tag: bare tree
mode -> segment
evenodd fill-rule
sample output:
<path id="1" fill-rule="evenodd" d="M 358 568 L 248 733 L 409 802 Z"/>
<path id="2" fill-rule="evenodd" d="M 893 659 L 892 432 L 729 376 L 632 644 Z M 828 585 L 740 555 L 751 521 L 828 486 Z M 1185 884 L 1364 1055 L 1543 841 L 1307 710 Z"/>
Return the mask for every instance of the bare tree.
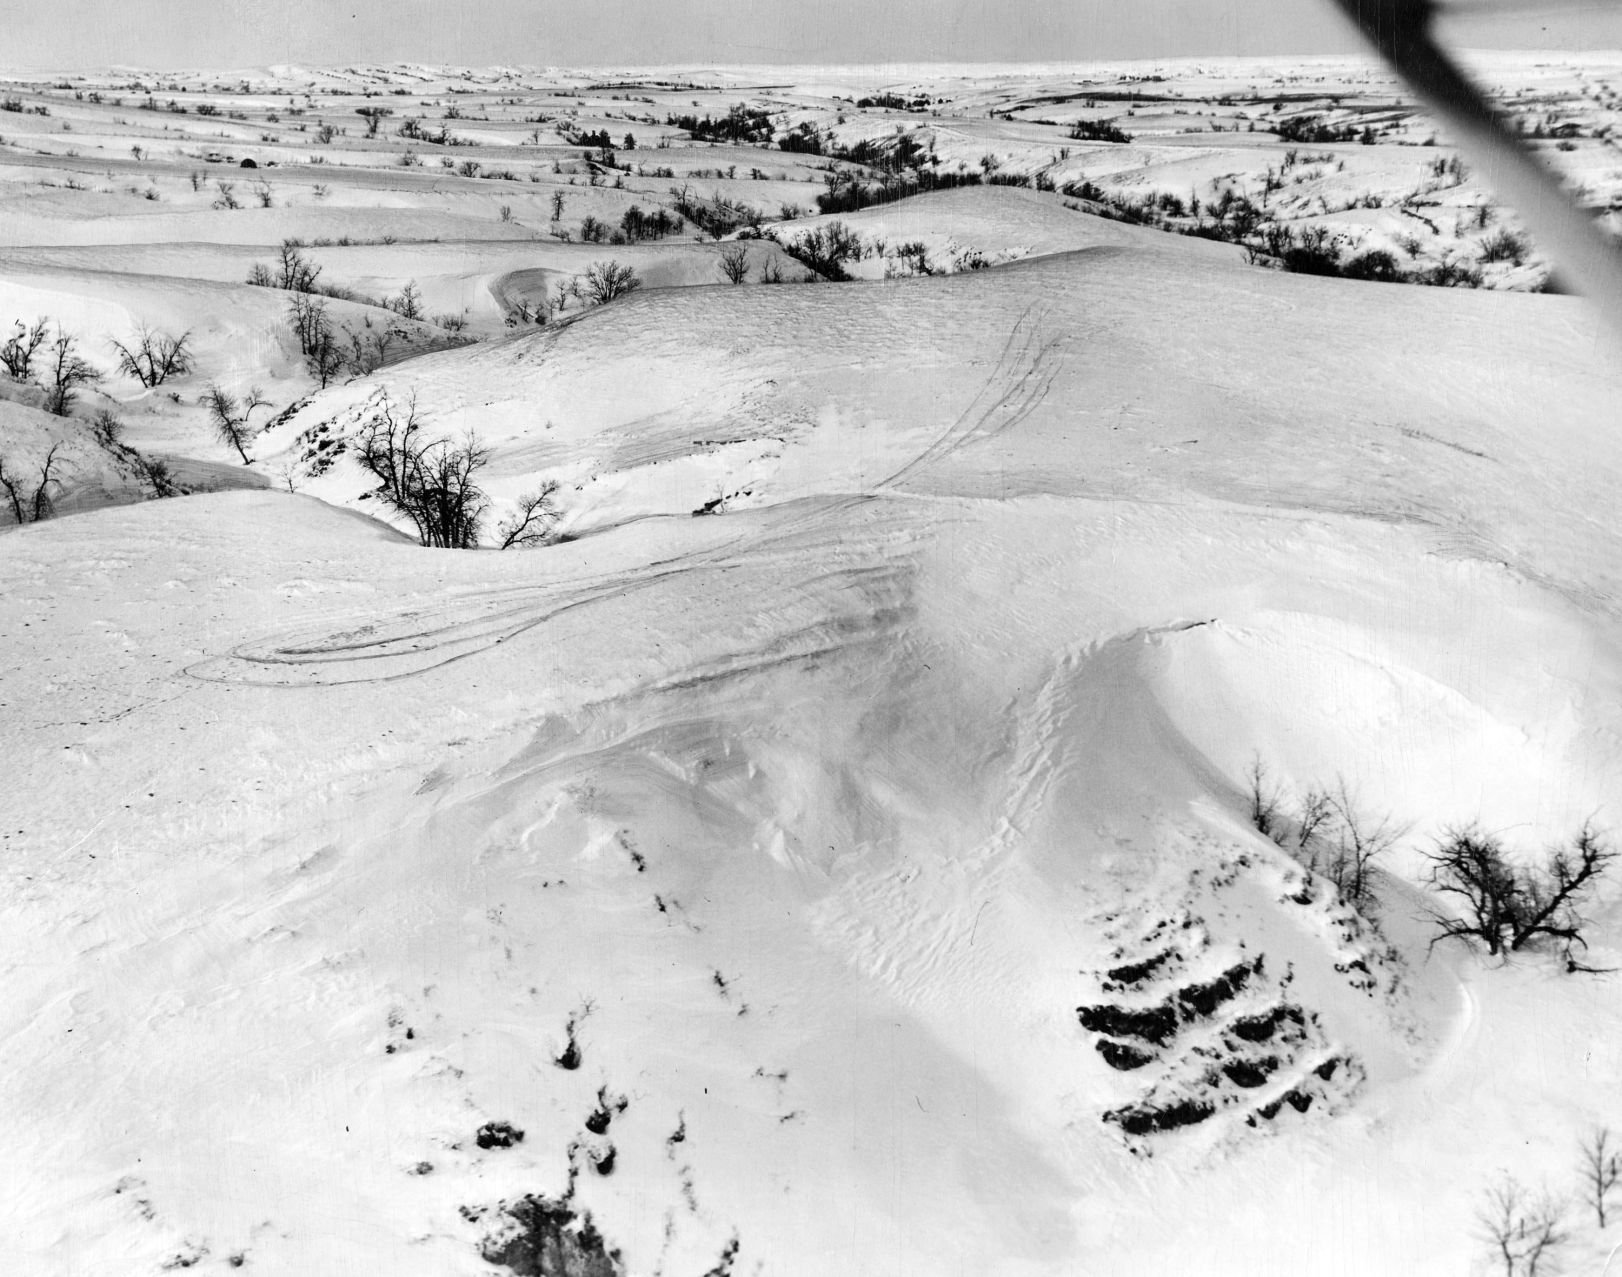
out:
<path id="1" fill-rule="evenodd" d="M 4 489 L 11 509 L 14 522 L 20 525 L 29 521 L 26 516 L 33 503 L 24 501 L 22 492 L 19 487 L 19 480 L 16 476 L 6 473 L 5 457 L 0 457 L 0 488 Z"/>
<path id="2" fill-rule="evenodd" d="M 50 488 L 57 482 L 52 474 L 62 442 L 53 443 L 40 467 L 39 475 L 30 492 L 25 481 L 20 476 L 8 475 L 5 469 L 4 459 L 0 457 L 0 488 L 4 489 L 16 524 L 41 521 L 52 516 L 56 510 Z"/>
<path id="3" fill-rule="evenodd" d="M 295 293 L 289 304 L 288 319 L 309 371 L 323 388 L 348 367 L 358 352 L 352 339 L 347 345 L 335 335 L 327 310 L 326 300 L 309 294 Z"/>
<path id="4" fill-rule="evenodd" d="M 1326 872 L 1344 897 L 1355 904 L 1365 903 L 1370 897 L 1369 871 L 1374 861 L 1387 852 L 1407 831 L 1406 827 L 1395 824 L 1389 815 L 1375 819 L 1362 811 L 1356 795 L 1351 791 L 1344 777 L 1338 777 L 1336 790 L 1326 797 L 1328 807 L 1338 819 L 1338 832 L 1336 842 L 1329 856 Z"/>
<path id="5" fill-rule="evenodd" d="M 34 492 L 32 501 L 34 522 L 38 522 L 55 514 L 55 508 L 51 493 L 51 487 L 53 480 L 51 472 L 62 443 L 58 442 L 52 444 L 41 466 L 39 480 Z"/>
<path id="6" fill-rule="evenodd" d="M 393 114 L 390 108 L 378 106 L 366 106 L 357 109 L 356 114 L 362 117 L 366 123 L 366 137 L 371 138 L 376 136 L 382 119 Z"/>
<path id="7" fill-rule="evenodd" d="M 747 280 L 749 269 L 747 248 L 741 245 L 734 245 L 722 251 L 719 263 L 722 273 L 732 285 L 741 285 Z"/>
<path id="8" fill-rule="evenodd" d="M 249 429 L 249 418 L 253 409 L 270 404 L 257 387 L 251 388 L 247 396 L 241 401 L 217 384 L 211 384 L 198 401 L 209 410 L 211 424 L 219 441 L 236 448 L 244 464 L 252 464 L 244 446 L 253 436 L 253 431 Z"/>
<path id="9" fill-rule="evenodd" d="M 45 390 L 44 410 L 58 416 L 68 416 L 77 398 L 77 392 L 80 388 L 100 382 L 102 376 L 93 366 L 73 351 L 77 340 L 59 327 L 56 336 L 47 348 L 47 360 L 43 385 Z"/>
<path id="10" fill-rule="evenodd" d="M 0 349 L 0 363 L 11 377 L 21 382 L 30 379 L 33 358 L 46 339 L 50 320 L 42 317 L 31 326 L 26 326 L 22 320 L 15 321 L 14 330 Z"/>
<path id="11" fill-rule="evenodd" d="M 189 331 L 175 338 L 163 333 L 155 333 L 142 321 L 128 346 L 115 340 L 111 343 L 118 353 L 120 369 L 149 388 L 162 384 L 171 376 L 183 376 L 192 370 L 192 358 L 188 347 Z"/>
<path id="12" fill-rule="evenodd" d="M 301 292 L 290 299 L 288 310 L 288 321 L 298 342 L 301 354 L 307 356 L 313 352 L 324 332 L 330 333 L 331 324 L 326 312 L 327 302 L 323 299 Z"/>
<path id="13" fill-rule="evenodd" d="M 386 362 L 388 351 L 395 339 L 409 336 L 404 330 L 389 326 L 375 330 L 368 316 L 363 331 L 357 332 L 346 325 L 342 330 L 349 343 L 349 349 L 343 364 L 351 374 L 357 376 L 368 375 Z"/>
<path id="14" fill-rule="evenodd" d="M 1617 855 L 1591 825 L 1585 824 L 1570 849 L 1557 848 L 1548 853 L 1544 865 L 1516 866 L 1505 857 L 1500 840 L 1471 826 L 1447 831 L 1436 850 L 1429 854 L 1432 881 L 1438 892 L 1462 904 L 1463 916 L 1431 913 L 1441 932 L 1431 943 L 1450 938 L 1484 945 L 1489 955 L 1508 954 L 1545 941 L 1558 941 L 1565 950 L 1569 970 L 1582 969 L 1572 956 L 1573 945 L 1587 946 L 1581 933 L 1586 923 L 1578 908 Z"/>
<path id="15" fill-rule="evenodd" d="M 488 500 L 473 482 L 473 475 L 488 463 L 489 452 L 470 431 L 459 441 L 441 440 L 427 446 L 416 455 L 414 486 L 415 505 L 407 512 L 417 525 L 422 544 L 447 548 L 475 548 Z"/>
<path id="16" fill-rule="evenodd" d="M 556 222 L 561 219 L 565 206 L 566 195 L 561 191 L 554 191 L 551 196 L 551 221 Z"/>
<path id="17" fill-rule="evenodd" d="M 319 333 L 311 350 L 306 353 L 306 367 L 324 390 L 337 376 L 348 368 L 354 353 L 352 349 L 347 352 L 329 327 L 323 327 Z"/>
<path id="18" fill-rule="evenodd" d="M 398 296 L 384 299 L 384 306 L 405 318 L 415 320 L 421 319 L 423 315 L 421 295 L 415 281 L 411 280 L 406 283 Z"/>
<path id="19" fill-rule="evenodd" d="M 632 267 L 611 260 L 590 264 L 584 276 L 584 290 L 594 304 L 601 305 L 640 289 L 642 283 Z"/>
<path id="20" fill-rule="evenodd" d="M 488 501 L 473 478 L 489 461 L 489 452 L 471 432 L 458 441 L 444 439 L 422 442 L 425 421 L 413 396 L 401 410 L 383 393 L 356 438 L 355 454 L 363 467 L 380 481 L 376 495 L 394 510 L 412 521 L 422 545 L 444 548 L 475 548 Z"/>
<path id="21" fill-rule="evenodd" d="M 1296 841 L 1298 849 L 1307 849 L 1320 832 L 1334 817 L 1335 811 L 1331 797 L 1327 792 L 1314 788 L 1308 790 L 1301 800 L 1301 808 L 1296 824 Z"/>
<path id="22" fill-rule="evenodd" d="M 136 452 L 135 460 L 152 491 L 152 495 L 157 498 L 177 497 L 182 491 L 174 481 L 167 461 L 160 457 L 152 457 Z"/>
<path id="23" fill-rule="evenodd" d="M 270 208 L 274 206 L 273 189 L 268 180 L 261 178 L 256 180 L 250 185 L 261 208 Z"/>
<path id="24" fill-rule="evenodd" d="M 1555 1254 L 1570 1237 L 1563 1229 L 1564 1203 L 1546 1194 L 1534 1198 L 1513 1178 L 1507 1177 L 1487 1191 L 1486 1199 L 1477 1217 L 1484 1238 L 1503 1267 L 1504 1277 L 1539 1277 L 1550 1272 Z"/>
<path id="25" fill-rule="evenodd" d="M 1248 784 L 1251 822 L 1257 830 L 1277 843 L 1282 843 L 1284 835 L 1278 814 L 1281 800 L 1279 788 L 1269 782 L 1267 769 L 1259 753 L 1254 754 L 1246 776 Z"/>
<path id="26" fill-rule="evenodd" d="M 285 238 L 280 245 L 277 262 L 271 266 L 256 262 L 250 269 L 247 283 L 258 286 L 276 288 L 299 293 L 312 293 L 323 267 L 304 256 L 302 242 L 295 238 Z"/>
<path id="27" fill-rule="evenodd" d="M 528 299 L 519 298 L 508 307 L 504 320 L 507 327 L 516 327 L 527 324 L 545 325 L 550 317 L 550 310 L 544 297 L 532 304 Z"/>
<path id="28" fill-rule="evenodd" d="M 500 549 L 546 544 L 551 539 L 559 514 L 552 500 L 560 487 L 556 480 L 549 480 L 539 490 L 520 497 L 515 512 L 498 526 L 497 532 L 501 539 Z"/>
<path id="29" fill-rule="evenodd" d="M 216 210 L 236 210 L 242 208 L 241 204 L 234 195 L 235 184 L 221 180 L 216 183 L 219 194 L 211 206 Z"/>
<path id="30" fill-rule="evenodd" d="M 98 446 L 109 453 L 122 453 L 130 450 L 122 441 L 123 424 L 114 412 L 105 408 L 97 411 L 90 420 L 92 434 Z"/>
<path id="31" fill-rule="evenodd" d="M 1610 1193 L 1622 1180 L 1622 1153 L 1618 1150 L 1607 1127 L 1600 1127 L 1589 1135 L 1580 1145 L 1580 1173 L 1585 1202 L 1595 1210 L 1598 1228 L 1604 1229 L 1607 1225 L 1607 1200 Z"/>

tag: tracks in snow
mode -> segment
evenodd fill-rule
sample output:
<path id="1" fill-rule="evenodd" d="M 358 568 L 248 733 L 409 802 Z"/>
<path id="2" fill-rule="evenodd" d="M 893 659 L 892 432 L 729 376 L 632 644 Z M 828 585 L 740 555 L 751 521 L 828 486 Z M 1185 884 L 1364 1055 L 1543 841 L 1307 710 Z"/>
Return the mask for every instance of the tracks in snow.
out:
<path id="1" fill-rule="evenodd" d="M 1048 312 L 1033 303 L 1016 321 L 987 380 L 971 402 L 939 438 L 918 455 L 876 485 L 878 490 L 889 489 L 973 442 L 994 438 L 1027 418 L 1044 401 L 1060 368 L 1056 355 L 1063 339 L 1045 334 L 1044 323 Z"/>

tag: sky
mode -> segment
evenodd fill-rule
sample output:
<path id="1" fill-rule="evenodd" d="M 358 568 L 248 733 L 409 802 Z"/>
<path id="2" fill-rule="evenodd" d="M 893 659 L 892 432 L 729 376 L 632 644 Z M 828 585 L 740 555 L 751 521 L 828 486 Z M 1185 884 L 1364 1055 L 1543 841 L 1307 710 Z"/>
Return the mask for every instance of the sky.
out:
<path id="1" fill-rule="evenodd" d="M 243 68 L 280 63 L 419 61 L 461 64 L 589 65 L 1067 61 L 1145 57 L 1346 52 L 1358 44 L 1329 0 L 847 0 L 49 0 L 0 0 L 0 68 L 65 70 L 103 66 Z M 1622 6 L 1517 0 L 1455 0 L 1469 20 L 1454 23 L 1456 38 L 1475 48 L 1622 49 Z"/>

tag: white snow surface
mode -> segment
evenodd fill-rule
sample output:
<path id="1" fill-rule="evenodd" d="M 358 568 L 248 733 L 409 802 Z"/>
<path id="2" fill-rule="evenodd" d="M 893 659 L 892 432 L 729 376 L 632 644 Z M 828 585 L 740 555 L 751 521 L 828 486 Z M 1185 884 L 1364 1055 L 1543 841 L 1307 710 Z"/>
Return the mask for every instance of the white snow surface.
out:
<path id="1" fill-rule="evenodd" d="M 1256 271 L 1209 245 L 1108 224 L 1090 246 L 1014 220 L 1000 244 L 1031 258 L 975 274 L 834 286 L 653 288 L 542 331 L 418 358 L 321 394 L 255 445 L 260 462 L 297 468 L 302 432 L 413 394 L 438 431 L 473 427 L 494 448 L 488 487 L 498 506 L 555 477 L 572 541 L 523 553 L 428 551 L 374 518 L 351 460 L 297 485 L 98 510 L 0 537 L 1 1103 L 0 1272 L 27 1274 L 230 1272 L 476 1277 L 499 1203 L 567 1188 L 634 1274 L 705 1274 L 735 1238 L 738 1274 L 1465 1274 L 1477 1272 L 1476 1209 L 1495 1173 L 1562 1185 L 1588 1129 L 1622 1121 L 1619 978 L 1428 948 L 1423 851 L 1447 825 L 1477 820 L 1528 851 L 1622 816 L 1622 425 L 1616 351 L 1575 298 L 1377 286 Z M 1231 1019 L 1199 1025 L 1143 1075 L 1109 1068 L 1078 1019 L 1115 966 L 1165 952 L 1168 974 L 1122 999 L 1138 1006 L 1262 959 L 1225 1017 L 1290 1003 L 1311 1017 L 1299 1047 L 1260 1088 L 1193 1089 L 1191 1069 Z M 1294 790 L 1342 777 L 1410 828 L 1379 877 L 1378 936 L 1361 929 L 1246 821 L 1245 769 L 1258 754 Z M 1101 1119 L 1147 1093 L 1217 1097 L 1208 1122 L 1137 1139 Z M 196 280 L 172 287 L 228 298 L 240 324 L 211 343 L 271 342 L 276 322 L 251 288 Z M 125 274 L 68 317 L 118 333 L 136 285 Z M 1594 966 L 1622 965 L 1616 889 L 1591 909 Z M 1609 1241 L 1582 1224 L 1566 1258 L 1597 1273 Z M 39 253 L 6 286 L 20 293 L 71 269 Z M 474 1132 L 499 1119 L 526 1132 L 514 1148 L 479 1149 Z M 627 1101 L 603 1134 L 584 1127 L 602 1095 Z"/>

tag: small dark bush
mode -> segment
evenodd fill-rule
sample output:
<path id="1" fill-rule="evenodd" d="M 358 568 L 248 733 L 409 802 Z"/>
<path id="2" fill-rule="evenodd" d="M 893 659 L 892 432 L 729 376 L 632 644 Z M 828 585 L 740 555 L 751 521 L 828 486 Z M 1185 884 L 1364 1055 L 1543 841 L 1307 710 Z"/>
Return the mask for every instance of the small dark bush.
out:
<path id="1" fill-rule="evenodd" d="M 506 1121 L 486 1122 L 476 1133 L 476 1144 L 481 1149 L 507 1149 L 523 1141 L 525 1137 L 525 1132 Z"/>

